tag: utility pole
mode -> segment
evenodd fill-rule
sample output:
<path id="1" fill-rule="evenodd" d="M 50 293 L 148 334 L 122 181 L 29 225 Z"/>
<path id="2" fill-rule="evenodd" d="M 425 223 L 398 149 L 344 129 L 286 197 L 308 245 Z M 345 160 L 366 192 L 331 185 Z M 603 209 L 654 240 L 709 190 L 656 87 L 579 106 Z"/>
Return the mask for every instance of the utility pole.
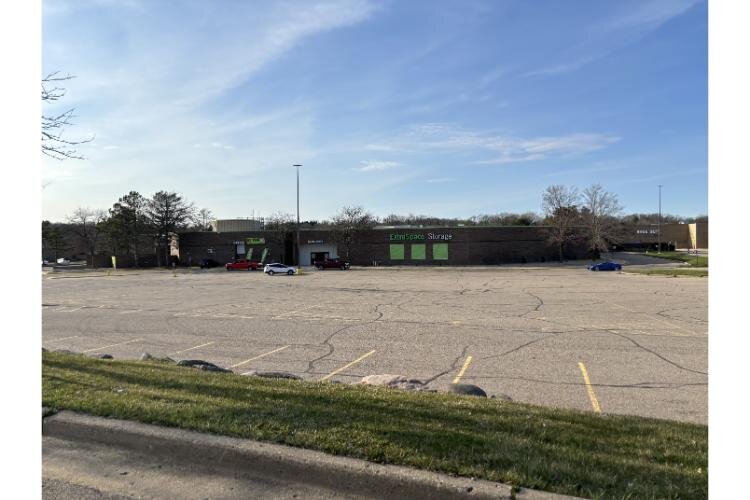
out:
<path id="1" fill-rule="evenodd" d="M 299 274 L 300 268 L 300 243 L 299 239 L 300 233 L 300 226 L 299 203 L 299 167 L 303 165 L 299 164 L 295 164 L 292 166 L 296 167 L 296 185 L 297 191 L 296 204 L 297 214 L 296 237 L 296 255 L 297 271 Z"/>
<path id="2" fill-rule="evenodd" d="M 658 246 L 657 253 L 661 253 L 661 222 L 662 218 L 661 209 L 661 195 L 662 185 L 658 185 L 659 191 L 659 206 L 658 227 Z"/>

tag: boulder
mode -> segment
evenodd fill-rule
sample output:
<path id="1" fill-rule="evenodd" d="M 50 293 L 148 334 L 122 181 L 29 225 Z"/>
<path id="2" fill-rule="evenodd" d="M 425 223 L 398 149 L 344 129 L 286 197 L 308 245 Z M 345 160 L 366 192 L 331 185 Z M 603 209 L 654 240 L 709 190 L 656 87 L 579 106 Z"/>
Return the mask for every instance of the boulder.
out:
<path id="1" fill-rule="evenodd" d="M 181 360 L 176 363 L 180 366 L 185 366 L 198 368 L 205 371 L 222 372 L 231 372 L 231 370 L 225 369 L 218 366 L 212 363 L 206 361 L 200 360 Z"/>
<path id="2" fill-rule="evenodd" d="M 406 390 L 417 391 L 436 392 L 430 388 L 422 381 L 418 379 L 407 379 L 404 375 L 383 374 L 367 376 L 360 380 L 360 384 L 379 386 L 390 388 Z"/>
<path id="3" fill-rule="evenodd" d="M 113 359 L 113 356 L 110 354 L 98 354 L 93 357 L 100 359 Z"/>
<path id="4" fill-rule="evenodd" d="M 408 382 L 405 376 L 401 375 L 383 374 L 378 375 L 370 375 L 365 377 L 361 379 L 360 384 L 379 386 L 390 386 L 401 383 Z"/>
<path id="5" fill-rule="evenodd" d="M 302 380 L 302 377 L 298 376 L 298 375 L 286 372 L 269 371 L 265 372 L 257 371 L 251 371 L 243 374 L 243 375 L 250 376 L 255 376 L 265 378 L 283 379 L 296 380 Z"/>
<path id="6" fill-rule="evenodd" d="M 167 356 L 161 357 L 152 356 L 149 352 L 145 352 L 141 355 L 140 360 L 145 361 L 151 361 L 170 362 L 174 363 L 176 361 L 171 358 Z"/>
<path id="7" fill-rule="evenodd" d="M 487 395 L 486 392 L 479 387 L 475 385 L 471 384 L 450 384 L 448 391 L 457 394 L 474 396 L 485 397 L 486 399 Z"/>

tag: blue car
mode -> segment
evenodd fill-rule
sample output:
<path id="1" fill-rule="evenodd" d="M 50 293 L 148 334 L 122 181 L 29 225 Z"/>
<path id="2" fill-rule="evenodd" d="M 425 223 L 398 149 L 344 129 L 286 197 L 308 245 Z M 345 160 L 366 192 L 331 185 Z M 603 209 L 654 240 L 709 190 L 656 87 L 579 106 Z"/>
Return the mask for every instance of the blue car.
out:
<path id="1" fill-rule="evenodd" d="M 593 271 L 618 271 L 622 269 L 622 265 L 612 262 L 602 262 L 604 263 L 595 264 L 588 267 L 588 270 Z"/>

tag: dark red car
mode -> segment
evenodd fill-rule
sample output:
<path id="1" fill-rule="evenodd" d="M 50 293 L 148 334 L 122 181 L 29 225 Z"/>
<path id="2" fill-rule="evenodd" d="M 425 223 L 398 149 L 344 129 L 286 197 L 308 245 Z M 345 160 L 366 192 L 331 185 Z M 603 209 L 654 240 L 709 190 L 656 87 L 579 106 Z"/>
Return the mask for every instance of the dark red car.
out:
<path id="1" fill-rule="evenodd" d="M 227 271 L 236 270 L 256 270 L 263 265 L 259 262 L 246 259 L 236 259 L 231 262 L 224 265 Z"/>
<path id="2" fill-rule="evenodd" d="M 346 270 L 350 268 L 350 264 L 346 261 L 338 258 L 331 259 L 327 259 L 314 262 L 314 266 L 319 270 L 330 269 L 337 269 Z"/>

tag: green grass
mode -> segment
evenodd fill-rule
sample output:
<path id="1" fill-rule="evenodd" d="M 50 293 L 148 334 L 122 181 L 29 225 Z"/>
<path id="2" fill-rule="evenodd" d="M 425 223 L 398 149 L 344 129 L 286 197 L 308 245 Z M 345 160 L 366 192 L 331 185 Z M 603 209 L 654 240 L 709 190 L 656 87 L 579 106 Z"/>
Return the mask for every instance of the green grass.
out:
<path id="1" fill-rule="evenodd" d="M 626 273 L 633 273 L 649 275 L 653 275 L 670 276 L 674 277 L 681 276 L 708 277 L 708 269 L 698 269 L 683 268 L 679 269 L 627 269 Z"/>
<path id="2" fill-rule="evenodd" d="M 110 361 L 60 353 L 43 353 L 43 406 L 167 426 L 280 443 L 384 463 L 398 464 L 560 493 L 595 498 L 707 498 L 707 426 L 635 417 L 596 415 L 592 413 L 546 408 L 505 401 L 443 394 L 429 394 L 338 384 L 275 380 L 205 372 L 161 362 Z"/>
<path id="3" fill-rule="evenodd" d="M 653 257 L 665 259 L 687 263 L 690 267 L 708 267 L 708 255 L 689 255 L 683 252 L 663 252 L 659 253 L 653 252 L 649 252 L 644 254 Z"/>

